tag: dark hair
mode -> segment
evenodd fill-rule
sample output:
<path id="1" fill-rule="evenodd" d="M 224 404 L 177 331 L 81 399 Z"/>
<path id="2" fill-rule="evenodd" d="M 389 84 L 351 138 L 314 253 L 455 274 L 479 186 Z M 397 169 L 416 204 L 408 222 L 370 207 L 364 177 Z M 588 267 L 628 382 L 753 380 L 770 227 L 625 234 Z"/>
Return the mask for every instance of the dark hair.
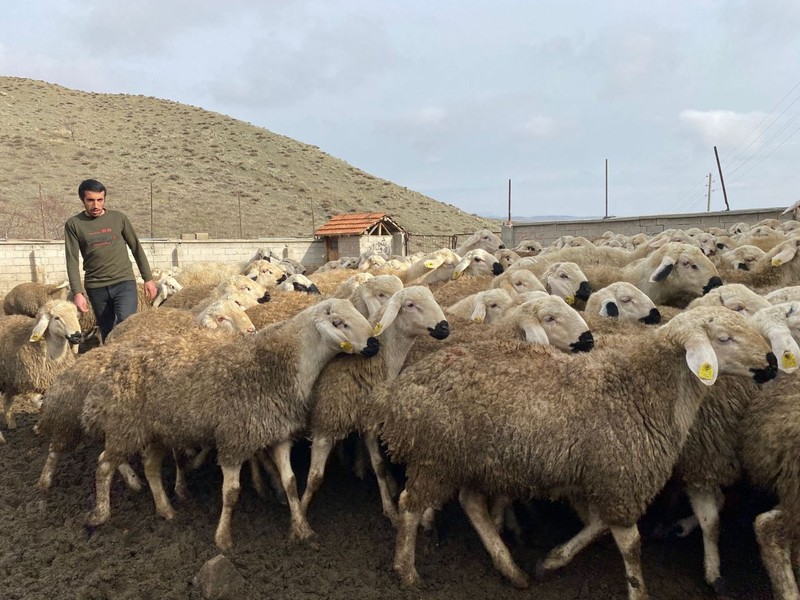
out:
<path id="1" fill-rule="evenodd" d="M 104 185 L 100 182 L 96 180 L 92 179 L 88 179 L 81 182 L 79 186 L 78 191 L 79 198 L 83 201 L 86 191 L 101 193 L 106 193 L 106 189 Z"/>

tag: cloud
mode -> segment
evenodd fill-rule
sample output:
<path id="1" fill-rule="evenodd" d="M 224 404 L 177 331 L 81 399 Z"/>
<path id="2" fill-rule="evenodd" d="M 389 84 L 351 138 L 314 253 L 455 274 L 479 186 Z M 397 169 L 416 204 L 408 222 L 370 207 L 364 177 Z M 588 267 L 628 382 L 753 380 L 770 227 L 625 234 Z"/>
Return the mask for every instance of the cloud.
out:
<path id="1" fill-rule="evenodd" d="M 751 153 L 757 151 L 761 146 L 758 128 L 766 115 L 761 112 L 739 113 L 728 110 L 719 110 L 703 111 L 688 109 L 679 113 L 679 121 L 706 146 L 725 146 L 731 149 L 746 142 L 745 148 Z"/>
<path id="2" fill-rule="evenodd" d="M 523 125 L 521 131 L 524 137 L 531 139 L 547 138 L 553 136 L 556 131 L 556 124 L 553 118 L 542 115 L 534 115 L 527 120 Z"/>

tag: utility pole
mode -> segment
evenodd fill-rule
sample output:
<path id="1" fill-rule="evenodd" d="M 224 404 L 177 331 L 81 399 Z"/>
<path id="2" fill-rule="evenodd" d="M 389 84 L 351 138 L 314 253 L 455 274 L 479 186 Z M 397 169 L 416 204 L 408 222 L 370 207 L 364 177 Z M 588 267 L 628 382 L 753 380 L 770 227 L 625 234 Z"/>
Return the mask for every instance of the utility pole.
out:
<path id="1" fill-rule="evenodd" d="M 39 197 L 41 217 L 43 233 L 43 239 L 47 239 L 47 232 L 45 222 L 44 200 L 43 199 L 42 187 L 40 183 L 38 187 L 39 191 Z"/>
<path id="2" fill-rule="evenodd" d="M 710 212 L 711 200 L 711 191 L 712 175 L 710 172 L 708 175 L 708 182 L 707 203 L 707 212 Z"/>
<path id="3" fill-rule="evenodd" d="M 509 179 L 508 182 L 508 214 L 507 225 L 510 226 L 512 225 L 512 220 L 511 197 L 511 179 Z"/>
<path id="4" fill-rule="evenodd" d="M 604 218 L 608 218 L 608 159 L 605 159 L 605 211 Z"/>
<path id="5" fill-rule="evenodd" d="M 150 198 L 149 196 L 150 204 L 150 237 L 152 238 L 154 237 L 153 214 L 153 183 L 151 180 L 150 185 Z"/>
<path id="6" fill-rule="evenodd" d="M 240 192 L 237 191 L 237 199 L 239 218 L 239 239 L 244 239 L 243 234 L 242 212 L 241 209 L 241 197 Z"/>
<path id="7" fill-rule="evenodd" d="M 718 168 L 723 195 L 727 211 L 731 211 L 728 202 L 726 190 L 723 177 L 718 154 L 717 148 L 718 147 L 714 146 L 714 151 Z"/>

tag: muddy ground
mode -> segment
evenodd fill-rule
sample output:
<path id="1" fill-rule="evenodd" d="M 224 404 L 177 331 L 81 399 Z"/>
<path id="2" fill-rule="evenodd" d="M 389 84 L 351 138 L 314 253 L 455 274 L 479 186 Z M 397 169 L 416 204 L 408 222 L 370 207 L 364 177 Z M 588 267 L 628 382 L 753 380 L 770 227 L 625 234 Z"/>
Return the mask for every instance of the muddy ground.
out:
<path id="1" fill-rule="evenodd" d="M 155 516 L 148 491 L 133 494 L 116 477 L 112 495 L 112 518 L 105 526 L 89 532 L 82 522 L 92 503 L 94 466 L 100 446 L 85 446 L 63 460 L 49 494 L 34 489 L 46 453 L 46 442 L 31 431 L 37 416 L 20 414 L 16 432 L 3 431 L 9 444 L 0 447 L 0 598 L 6 600 L 71 599 L 200 599 L 202 593 L 190 582 L 204 562 L 220 553 L 212 542 L 220 506 L 220 476 L 213 463 L 192 474 L 188 483 L 194 499 L 188 504 L 177 504 L 178 516 L 172 523 Z M 359 480 L 334 459 L 325 483 L 308 515 L 321 543 L 318 549 L 288 543 L 289 511 L 273 498 L 259 499 L 243 473 L 243 492 L 233 518 L 234 550 L 226 554 L 246 580 L 247 599 L 433 599 L 534 598 L 542 600 L 626 598 L 622 561 L 610 537 L 601 539 L 560 572 L 526 590 L 516 590 L 495 571 L 480 542 L 457 504 L 448 505 L 438 518 L 439 540 L 420 534 L 417 566 L 425 585 L 417 590 L 403 590 L 391 569 L 395 532 L 381 513 L 378 491 L 373 479 Z M 684 539 L 660 540 L 647 535 L 643 545 L 644 575 L 652 598 L 681 600 L 716 597 L 703 583 L 701 537 L 697 532 Z M 728 584 L 728 598 L 770 599 L 768 581 L 759 559 L 751 528 L 752 516 L 767 500 L 752 501 L 745 490 L 738 490 L 737 499 L 723 514 L 722 561 Z M 513 547 L 514 557 L 530 573 L 537 559 L 577 530 L 578 522 L 569 510 L 561 505 L 541 502 L 518 510 L 525 534 L 524 545 Z M 308 455 L 307 445 L 299 444 L 293 457 L 300 481 L 304 481 Z M 641 525 L 645 531 L 665 513 L 663 502 L 657 502 Z M 164 478 L 173 483 L 167 464 Z"/>

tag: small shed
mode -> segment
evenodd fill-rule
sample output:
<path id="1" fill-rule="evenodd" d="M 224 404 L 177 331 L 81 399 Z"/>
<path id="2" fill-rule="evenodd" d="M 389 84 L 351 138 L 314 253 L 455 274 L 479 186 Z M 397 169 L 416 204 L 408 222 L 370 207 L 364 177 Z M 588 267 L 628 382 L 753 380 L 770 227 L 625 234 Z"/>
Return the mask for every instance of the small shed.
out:
<path id="1" fill-rule="evenodd" d="M 373 213 L 346 213 L 333 216 L 328 222 L 315 231 L 315 236 L 325 239 L 325 252 L 327 261 L 336 260 L 341 257 L 352 256 L 357 257 L 367 250 L 380 249 L 386 254 L 405 255 L 405 243 L 407 235 L 403 229 L 385 213 Z"/>

